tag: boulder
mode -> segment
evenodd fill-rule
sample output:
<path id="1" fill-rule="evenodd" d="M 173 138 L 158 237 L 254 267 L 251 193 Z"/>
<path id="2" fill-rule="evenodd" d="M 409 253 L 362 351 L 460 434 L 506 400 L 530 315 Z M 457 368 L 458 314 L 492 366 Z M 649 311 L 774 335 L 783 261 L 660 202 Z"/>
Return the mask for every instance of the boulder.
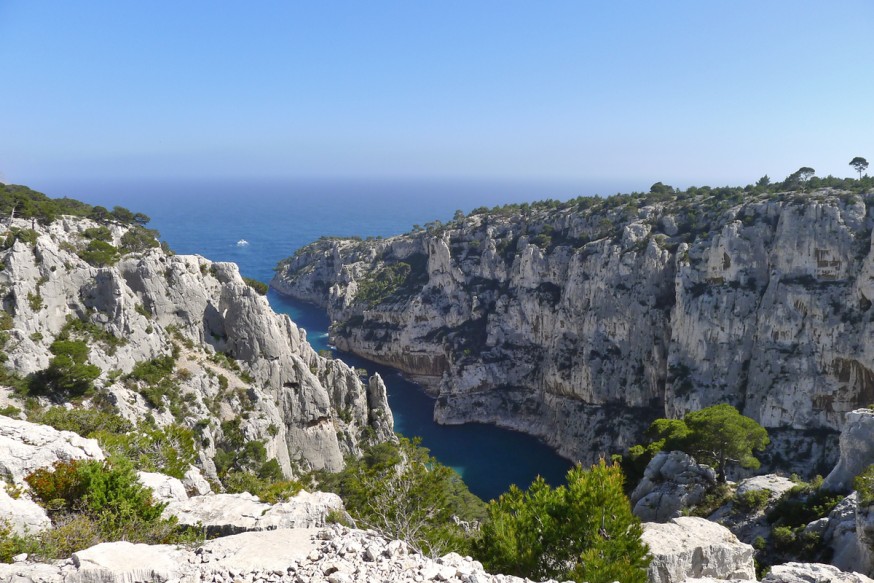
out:
<path id="1" fill-rule="evenodd" d="M 192 465 L 185 474 L 183 478 L 182 482 L 189 496 L 199 496 L 212 493 L 212 489 L 208 481 L 203 476 L 199 469 Z"/>
<path id="2" fill-rule="evenodd" d="M 51 522 L 44 509 L 28 498 L 20 497 L 15 498 L 8 493 L 4 482 L 0 481 L 0 520 L 7 520 L 12 532 L 21 535 L 38 533 L 51 527 Z"/>
<path id="3" fill-rule="evenodd" d="M 631 498 L 634 514 L 643 521 L 654 522 L 663 522 L 681 515 L 682 509 L 699 503 L 710 488 L 716 485 L 716 475 L 713 469 L 705 465 L 699 464 L 689 455 L 678 451 L 659 452 L 646 467 L 643 478 L 633 492 Z"/>
<path id="4" fill-rule="evenodd" d="M 853 487 L 853 479 L 868 466 L 874 463 L 874 410 L 868 409 L 857 409 L 846 414 L 844 426 L 839 440 L 840 454 L 838 462 L 834 468 L 824 480 L 822 487 L 827 490 L 839 492 L 849 492 Z"/>
<path id="5" fill-rule="evenodd" d="M 677 583 L 693 577 L 709 577 L 723 580 L 730 579 L 755 580 L 754 553 L 753 547 L 740 541 L 727 528 L 702 518 L 692 517 L 680 517 L 665 523 L 644 523 L 643 541 L 649 546 L 652 560 L 648 573 L 650 583 Z"/>
<path id="6" fill-rule="evenodd" d="M 859 540 L 856 530 L 857 494 L 853 493 L 837 504 L 825 519 L 826 523 L 822 533 L 822 543 L 833 550 L 832 564 L 842 570 L 850 571 L 859 569 L 861 558 Z M 816 522 L 809 524 L 807 528 L 814 531 L 820 526 Z"/>
<path id="7" fill-rule="evenodd" d="M 735 498 L 712 513 L 707 518 L 728 528 L 743 542 L 752 543 L 756 538 L 761 537 L 767 538 L 770 534 L 772 526 L 767 520 L 767 514 L 776 504 L 783 494 L 794 487 L 795 483 L 787 478 L 771 474 L 746 478 L 738 484 Z M 769 497 L 762 508 L 755 505 L 748 507 L 736 500 L 750 493 L 766 491 Z"/>
<path id="8" fill-rule="evenodd" d="M 138 479 L 140 483 L 152 490 L 153 498 L 158 502 L 184 501 L 188 499 L 188 495 L 182 481 L 178 479 L 164 474 L 148 472 L 138 472 Z"/>
<path id="9" fill-rule="evenodd" d="M 235 494 L 218 494 L 192 497 L 186 500 L 170 502 L 163 512 L 165 517 L 176 516 L 180 524 L 203 527 L 211 535 L 227 535 L 250 531 L 296 528 L 311 528 L 325 525 L 327 516 L 332 511 L 345 512 L 341 499 L 336 494 L 319 492 L 311 493 L 302 491 L 286 502 L 272 505 L 261 502 L 258 497 L 247 493 Z"/>
<path id="10" fill-rule="evenodd" d="M 816 563 L 788 563 L 773 566 L 768 574 L 762 579 L 762 583 L 874 583 L 870 578 L 859 573 L 842 571 L 835 566 Z"/>
<path id="11" fill-rule="evenodd" d="M 247 532 L 215 539 L 207 542 L 198 552 L 211 570 L 227 569 L 242 570 L 284 570 L 295 561 L 303 560 L 318 547 L 316 540 L 317 529 L 298 528 Z"/>
<path id="12" fill-rule="evenodd" d="M 51 427 L 10 418 L 5 416 L 0 416 L 0 476 L 8 477 L 15 485 L 23 485 L 25 477 L 37 469 L 52 466 L 55 462 L 77 459 L 103 460 L 104 456 L 96 440 L 84 438 L 72 432 L 66 431 L 59 431 Z"/>
<path id="13" fill-rule="evenodd" d="M 789 479 L 775 474 L 766 474 L 768 475 L 755 476 L 742 480 L 738 485 L 736 493 L 739 497 L 749 492 L 768 490 L 771 494 L 771 499 L 776 499 L 780 497 L 785 493 L 795 487 L 796 483 Z"/>
<path id="14" fill-rule="evenodd" d="M 123 583 L 160 582 L 180 578 L 183 573 L 182 568 L 187 562 L 186 552 L 170 545 L 153 545 L 137 544 L 121 541 L 100 544 L 72 554 L 72 560 L 76 570 L 66 575 L 65 583 Z"/>

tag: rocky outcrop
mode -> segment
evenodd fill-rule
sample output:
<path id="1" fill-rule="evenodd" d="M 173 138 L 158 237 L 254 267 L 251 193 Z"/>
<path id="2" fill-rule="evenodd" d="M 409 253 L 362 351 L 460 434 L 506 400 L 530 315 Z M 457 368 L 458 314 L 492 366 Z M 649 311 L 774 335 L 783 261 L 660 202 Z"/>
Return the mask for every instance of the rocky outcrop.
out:
<path id="1" fill-rule="evenodd" d="M 164 502 L 183 501 L 188 499 L 188 494 L 181 480 L 163 474 L 150 472 L 138 472 L 138 478 L 139 482 L 151 490 L 153 499 L 159 502 Z"/>
<path id="2" fill-rule="evenodd" d="M 768 520 L 768 515 L 777 505 L 784 494 L 798 485 L 788 478 L 772 474 L 766 474 L 745 479 L 738 483 L 732 499 L 711 514 L 707 518 L 726 527 L 743 542 L 751 544 L 758 538 L 769 539 L 774 526 Z M 761 500 L 750 495 L 755 492 L 766 492 L 767 496 Z"/>
<path id="3" fill-rule="evenodd" d="M 64 575 L 64 583 L 118 583 L 161 582 L 180 578 L 187 558 L 187 553 L 171 545 L 155 545 L 135 544 L 124 541 L 97 544 L 93 547 L 72 554 L 72 563 L 75 569 L 69 569 Z"/>
<path id="4" fill-rule="evenodd" d="M 847 414 L 844 428 L 840 437 L 840 456 L 837 464 L 824 481 L 822 487 L 828 490 L 842 492 L 852 490 L 854 478 L 874 462 L 874 410 L 865 408 L 853 411 Z"/>
<path id="5" fill-rule="evenodd" d="M 4 526 L 8 526 L 12 533 L 20 535 L 35 534 L 51 527 L 51 522 L 45 510 L 33 501 L 17 492 L 14 496 L 9 493 L 5 482 L 0 481 L 0 530 Z M 1 521 L 6 521 L 8 525 L 3 525 Z"/>
<path id="6" fill-rule="evenodd" d="M 255 583 L 349 583 L 355 581 L 388 581 L 405 583 L 437 581 L 455 583 L 525 583 L 527 579 L 486 573 L 479 562 L 453 553 L 434 560 L 412 552 L 402 541 L 387 541 L 370 532 L 334 526 L 327 529 L 282 529 L 238 534 L 209 541 L 193 551 L 165 545 L 154 546 L 138 545 L 124 542 L 106 543 L 75 553 L 73 560 L 52 565 L 19 563 L 0 566 L 0 581 L 7 583 L 23 583 L 28 580 L 41 583 L 134 583 L 140 581 L 159 583 L 174 581 L 185 583 L 244 581 Z"/>
<path id="7" fill-rule="evenodd" d="M 204 448 L 201 464 L 207 473 L 214 473 L 211 460 L 223 436 L 222 422 L 238 419 L 244 439 L 263 441 L 269 457 L 276 459 L 287 476 L 308 468 L 340 470 L 345 455 L 358 455 L 362 443 L 394 439 L 392 418 L 381 379 L 377 375 L 363 383 L 355 371 L 338 360 L 322 359 L 305 340 L 305 333 L 286 316 L 273 313 L 267 301 L 243 280 L 235 264 L 212 262 L 198 256 L 177 256 L 156 248 L 124 255 L 112 266 L 94 267 L 81 258 L 97 228 L 109 230 L 108 243 L 120 248 L 129 226 L 63 216 L 46 227 L 28 220 L 8 219 L 0 220 L 0 236 L 5 237 L 15 229 L 36 229 L 32 241 L 9 237 L 10 247 L 0 250 L 0 287 L 3 291 L 2 309 L 11 317 L 2 334 L 7 367 L 21 376 L 45 370 L 53 356 L 49 347 L 62 333 L 89 343 L 88 362 L 103 371 L 95 383 L 103 396 L 114 403 L 120 414 L 136 422 L 149 415 L 160 425 L 175 423 L 197 428 Z M 135 384 L 118 382 L 119 376 L 131 372 L 136 364 L 171 354 L 177 355 L 174 378 L 179 387 L 171 395 L 149 400 Z"/>
<path id="8" fill-rule="evenodd" d="M 0 415 L 0 475 L 15 484 L 20 486 L 25 484 L 24 478 L 36 469 L 49 467 L 58 462 L 78 459 L 89 460 L 103 460 L 104 455 L 95 439 L 87 439 L 68 431 L 58 431 L 51 427 L 10 418 Z"/>
<path id="9" fill-rule="evenodd" d="M 325 525 L 329 514 L 333 512 L 345 517 L 345 510 L 341 499 L 336 494 L 320 492 L 311 493 L 302 491 L 287 501 L 271 505 L 261 502 L 259 498 L 248 493 L 234 494 L 218 494 L 194 497 L 183 500 L 171 501 L 164 510 L 164 517 L 175 516 L 181 525 L 203 528 L 209 536 L 225 536 L 242 532 L 251 531 L 298 528 L 313 528 Z"/>
<path id="10" fill-rule="evenodd" d="M 771 568 L 770 572 L 762 579 L 762 583 L 872 583 L 872 579 L 856 572 L 843 572 L 834 566 L 816 563 L 789 563 L 781 565 L 777 565 Z"/>
<path id="11" fill-rule="evenodd" d="M 732 579 L 755 580 L 753 549 L 750 545 L 741 542 L 726 528 L 702 518 L 692 517 L 680 517 L 665 523 L 645 523 L 642 539 L 649 547 L 652 560 L 648 573 L 650 583 L 678 583 L 690 578 L 710 577 L 718 579 Z"/>
<path id="12" fill-rule="evenodd" d="M 663 452 L 658 453 L 647 465 L 643 477 L 631 495 L 631 500 L 634 514 L 644 522 L 664 522 L 682 515 L 682 511 L 701 502 L 706 493 L 716 485 L 716 473 L 712 468 L 699 464 L 689 455 L 679 451 Z"/>
<path id="13" fill-rule="evenodd" d="M 870 311 L 874 297 L 871 196 L 831 191 L 767 194 L 721 189 L 666 196 L 631 196 L 478 210 L 465 218 L 385 240 L 359 241 L 323 238 L 283 262 L 271 285 L 280 292 L 325 306 L 334 324 L 333 338 L 338 347 L 396 367 L 421 381 L 437 398 L 434 418 L 442 423 L 490 422 L 538 435 L 570 459 L 590 461 L 640 441 L 642 432 L 655 417 L 681 417 L 685 412 L 722 402 L 732 403 L 767 428 L 773 441 L 764 463 L 803 474 L 824 473 L 835 464 L 837 436 L 847 412 L 874 402 L 874 352 Z"/>

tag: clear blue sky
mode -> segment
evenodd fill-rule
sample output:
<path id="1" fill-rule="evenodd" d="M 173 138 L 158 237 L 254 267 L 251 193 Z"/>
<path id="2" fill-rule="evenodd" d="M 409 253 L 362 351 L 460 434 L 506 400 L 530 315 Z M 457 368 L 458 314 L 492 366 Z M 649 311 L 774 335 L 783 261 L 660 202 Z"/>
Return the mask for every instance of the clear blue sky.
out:
<path id="1" fill-rule="evenodd" d="M 329 1 L 289 2 L 0 0 L 0 172 L 7 181 L 27 184 L 68 179 L 162 177 L 369 177 L 590 181 L 621 184 L 746 184 L 767 173 L 778 180 L 804 164 L 820 174 L 853 175 L 848 160 L 859 154 L 874 161 L 874 4 L 868 0 L 824 2 L 786 1 L 451 1 Z"/>

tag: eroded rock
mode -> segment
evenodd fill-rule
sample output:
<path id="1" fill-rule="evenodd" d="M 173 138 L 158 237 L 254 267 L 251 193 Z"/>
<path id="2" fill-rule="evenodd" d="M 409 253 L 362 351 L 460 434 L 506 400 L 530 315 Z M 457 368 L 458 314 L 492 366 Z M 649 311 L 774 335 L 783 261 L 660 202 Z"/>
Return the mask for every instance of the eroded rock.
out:
<path id="1" fill-rule="evenodd" d="M 649 546 L 652 560 L 648 573 L 650 583 L 678 583 L 690 578 L 710 577 L 720 579 L 733 579 L 756 580 L 752 546 L 741 542 L 727 528 L 702 518 L 692 517 L 679 517 L 665 523 L 644 523 L 644 533 L 641 539 Z"/>

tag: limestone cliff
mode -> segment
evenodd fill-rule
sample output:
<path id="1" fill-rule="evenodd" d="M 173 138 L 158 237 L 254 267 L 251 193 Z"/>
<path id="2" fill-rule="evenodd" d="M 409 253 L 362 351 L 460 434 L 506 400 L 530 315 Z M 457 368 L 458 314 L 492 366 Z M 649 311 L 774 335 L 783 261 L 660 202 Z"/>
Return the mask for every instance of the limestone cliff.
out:
<path id="1" fill-rule="evenodd" d="M 873 334 L 874 260 L 871 244 L 873 195 L 823 190 L 812 193 L 772 193 L 729 188 L 678 193 L 590 198 L 474 211 L 471 215 L 385 240 L 322 239 L 283 261 L 271 285 L 278 291 L 325 307 L 333 321 L 332 334 L 338 347 L 396 367 L 417 378 L 437 399 L 435 417 L 440 423 L 491 422 L 537 435 L 571 459 L 589 460 L 601 453 L 617 452 L 640 439 L 641 430 L 655 417 L 680 417 L 687 411 L 727 401 L 768 428 L 773 440 L 770 462 L 789 461 L 788 470 L 828 472 L 836 457 L 836 438 L 846 412 L 874 401 L 874 346 L 868 341 Z"/>
<path id="2" fill-rule="evenodd" d="M 393 439 L 392 420 L 382 380 L 376 375 L 363 384 L 354 370 L 339 361 L 322 358 L 306 342 L 305 333 L 286 316 L 274 314 L 266 299 L 243 281 L 235 264 L 215 263 L 198 256 L 177 256 L 155 247 L 123 255 L 116 261 L 88 256 L 88 249 L 111 249 L 90 244 L 96 236 L 115 248 L 124 248 L 124 237 L 131 227 L 108 219 L 96 221 L 80 217 L 60 217 L 45 226 L 36 221 L 10 218 L 0 221 L 0 239 L 7 241 L 0 251 L 4 365 L 22 377 L 48 368 L 53 355 L 49 349 L 60 334 L 88 341 L 88 362 L 100 368 L 96 397 L 112 401 L 122 415 L 136 422 L 150 416 L 160 425 L 178 423 L 197 429 L 203 449 L 202 462 L 208 471 L 225 422 L 236 420 L 245 440 L 262 440 L 270 457 L 276 458 L 287 476 L 299 468 L 341 469 L 344 455 L 358 453 L 363 442 Z M 169 354 L 175 354 L 174 387 L 160 396 L 146 391 L 124 378 L 137 365 Z"/>

